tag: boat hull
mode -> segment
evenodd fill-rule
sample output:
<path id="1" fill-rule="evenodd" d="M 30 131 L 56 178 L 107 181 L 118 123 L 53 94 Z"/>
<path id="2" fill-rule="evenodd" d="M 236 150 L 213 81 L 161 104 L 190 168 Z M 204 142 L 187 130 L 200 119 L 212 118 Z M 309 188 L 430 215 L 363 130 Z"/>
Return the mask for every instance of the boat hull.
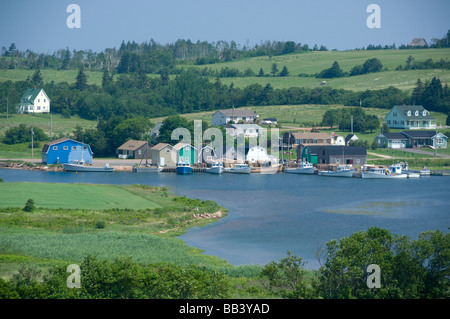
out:
<path id="1" fill-rule="evenodd" d="M 353 170 L 348 170 L 350 171 L 341 171 L 337 172 L 333 171 L 319 171 L 318 174 L 319 176 L 334 177 L 353 177 Z"/>
<path id="2" fill-rule="evenodd" d="M 254 171 L 252 169 L 252 173 L 253 172 L 261 174 L 275 174 L 278 172 L 281 165 L 279 164 L 276 165 L 264 167 L 260 167 L 254 168 Z"/>
<path id="3" fill-rule="evenodd" d="M 309 168 L 287 168 L 283 171 L 286 173 L 301 174 L 314 174 L 315 168 L 313 167 Z"/>
<path id="4" fill-rule="evenodd" d="M 163 169 L 163 167 L 154 167 L 148 166 L 150 167 L 134 167 L 133 170 L 135 172 L 143 172 L 154 173 L 161 172 Z"/>
<path id="5" fill-rule="evenodd" d="M 232 168 L 226 169 L 227 174 L 228 173 L 239 174 L 250 174 L 251 172 L 251 167 L 246 167 L 244 168 Z"/>
<path id="6" fill-rule="evenodd" d="M 362 172 L 362 176 L 361 177 L 365 179 L 397 179 L 406 178 L 409 176 L 406 174 L 387 174 L 389 175 L 384 174 L 367 172 Z"/>
<path id="7" fill-rule="evenodd" d="M 114 169 L 111 167 L 105 166 L 107 167 L 98 167 L 81 165 L 73 164 L 64 164 L 64 170 L 67 172 L 113 172 Z"/>
<path id="8" fill-rule="evenodd" d="M 214 174 L 222 174 L 224 169 L 222 168 L 224 167 L 210 167 L 212 168 L 208 168 L 204 171 L 207 173 Z"/>
<path id="9" fill-rule="evenodd" d="M 183 175 L 186 174 L 191 174 L 192 172 L 192 167 L 186 166 L 177 166 L 176 169 L 176 173 L 179 174 Z"/>

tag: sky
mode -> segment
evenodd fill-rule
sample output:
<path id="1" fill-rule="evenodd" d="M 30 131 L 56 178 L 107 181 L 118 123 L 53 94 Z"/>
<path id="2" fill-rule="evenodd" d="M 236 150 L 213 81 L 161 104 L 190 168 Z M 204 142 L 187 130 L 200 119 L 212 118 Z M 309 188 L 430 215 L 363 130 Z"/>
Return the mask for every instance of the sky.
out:
<path id="1" fill-rule="evenodd" d="M 267 41 L 293 41 L 311 46 L 324 45 L 329 49 L 345 50 L 366 47 L 370 44 L 392 45 L 409 44 L 413 38 L 424 38 L 430 44 L 432 38 L 444 38 L 450 28 L 450 0 L 442 0 L 271 0 L 109 0 L 0 0 L 0 47 L 8 48 L 13 42 L 20 51 L 31 50 L 38 53 L 52 53 L 59 49 L 103 51 L 107 48 L 119 48 L 122 41 L 148 42 L 152 39 L 161 44 L 173 43 L 179 39 L 214 42 L 221 41 L 234 41 L 241 46 L 248 45 L 252 46 Z M 68 28 L 67 19 L 74 11 L 66 12 L 69 4 L 77 4 L 80 9 L 80 28 Z M 380 28 L 368 28 L 367 19 L 373 12 L 367 12 L 367 8 L 371 3 L 379 6 Z"/>

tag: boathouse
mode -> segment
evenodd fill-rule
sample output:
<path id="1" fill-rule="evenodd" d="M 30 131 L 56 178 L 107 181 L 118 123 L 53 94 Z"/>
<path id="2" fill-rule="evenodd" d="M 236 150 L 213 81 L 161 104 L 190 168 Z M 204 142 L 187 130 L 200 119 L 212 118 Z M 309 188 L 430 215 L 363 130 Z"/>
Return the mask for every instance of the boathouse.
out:
<path id="1" fill-rule="evenodd" d="M 130 140 L 120 146 L 117 150 L 117 154 L 118 158 L 125 159 L 141 159 L 145 158 L 147 159 L 151 159 L 151 149 L 153 145 L 146 141 Z"/>
<path id="2" fill-rule="evenodd" d="M 93 157 L 93 153 L 89 145 L 81 142 L 66 138 L 62 138 L 57 140 L 47 143 L 43 146 L 42 153 L 42 162 L 45 164 L 65 164 L 83 160 L 86 163 L 92 164 Z"/>

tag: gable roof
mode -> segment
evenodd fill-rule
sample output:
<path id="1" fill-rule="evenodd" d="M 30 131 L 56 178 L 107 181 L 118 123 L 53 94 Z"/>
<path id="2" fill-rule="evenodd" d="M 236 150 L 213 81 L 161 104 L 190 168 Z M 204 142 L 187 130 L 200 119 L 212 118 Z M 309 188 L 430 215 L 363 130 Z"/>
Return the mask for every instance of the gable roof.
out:
<path id="1" fill-rule="evenodd" d="M 425 120 L 423 119 L 435 120 L 435 118 L 431 115 L 429 111 L 425 109 L 422 105 L 397 105 L 392 108 L 392 109 L 389 113 L 389 114 L 394 111 L 396 111 L 404 118 L 408 120 L 410 119 L 413 120 Z M 417 110 L 417 114 L 416 116 L 416 112 Z"/>
<path id="2" fill-rule="evenodd" d="M 28 88 L 23 94 L 20 100 L 23 103 L 29 103 L 31 104 L 36 98 L 41 91 L 42 90 L 46 96 L 46 97 L 50 102 L 50 100 L 45 92 L 42 88 Z"/>
<path id="3" fill-rule="evenodd" d="M 147 141 L 130 140 L 126 142 L 119 147 L 117 148 L 120 150 L 136 150 L 140 148 L 148 143 Z"/>
<path id="4" fill-rule="evenodd" d="M 411 41 L 410 46 L 415 46 L 413 47 L 420 46 L 426 46 L 427 44 L 426 40 L 423 38 L 415 38 Z"/>
<path id="5" fill-rule="evenodd" d="M 61 138 L 47 143 L 43 145 L 42 153 L 47 153 L 51 146 L 58 144 L 59 144 L 66 141 L 71 141 L 79 144 L 86 145 L 90 150 L 92 154 L 92 151 L 89 145 L 72 139 L 66 138 Z"/>
<path id="6" fill-rule="evenodd" d="M 419 138 L 424 138 L 426 139 L 431 138 L 438 134 L 437 131 L 421 131 L 415 130 L 413 131 L 402 131 L 402 135 L 403 134 L 408 138 L 416 139 Z"/>
<path id="7" fill-rule="evenodd" d="M 173 146 L 167 143 L 158 143 L 158 144 L 152 147 L 152 151 L 153 150 L 159 151 L 165 148 L 166 147 L 174 148 L 173 147 Z"/>
<path id="8" fill-rule="evenodd" d="M 220 110 L 216 112 L 220 112 L 223 114 L 227 116 L 234 116 L 245 117 L 252 116 L 256 117 L 256 112 L 253 111 L 248 109 L 229 109 L 225 110 Z"/>
<path id="9" fill-rule="evenodd" d="M 381 135 L 385 137 L 389 140 L 396 140 L 400 139 L 402 140 L 407 139 L 405 135 L 401 133 L 391 133 L 383 132 L 378 135 Z"/>
<path id="10" fill-rule="evenodd" d="M 177 143 L 177 144 L 173 146 L 173 149 L 177 150 L 177 151 L 182 149 L 183 147 L 188 146 L 195 149 L 195 150 L 197 149 L 193 146 L 189 144 L 181 142 Z"/>
<path id="11" fill-rule="evenodd" d="M 323 146 L 323 147 L 325 151 L 326 155 L 367 155 L 367 152 L 365 148 L 360 146 Z"/>

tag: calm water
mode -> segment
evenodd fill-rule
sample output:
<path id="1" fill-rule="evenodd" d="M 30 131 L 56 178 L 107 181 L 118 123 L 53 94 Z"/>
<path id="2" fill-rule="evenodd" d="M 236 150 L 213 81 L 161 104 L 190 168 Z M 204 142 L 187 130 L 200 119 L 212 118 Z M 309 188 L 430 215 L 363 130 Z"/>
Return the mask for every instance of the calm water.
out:
<path id="1" fill-rule="evenodd" d="M 88 173 L 38 172 L 19 170 L 0 169 L 0 176 L 6 182 L 20 181 L 66 183 L 139 184 L 171 187 L 175 194 L 195 198 L 214 200 L 229 210 L 227 217 L 207 227 L 192 229 L 180 237 L 190 245 L 205 250 L 206 254 L 218 256 L 235 265 L 246 264 L 265 264 L 273 260 L 277 261 L 286 256 L 288 250 L 301 257 L 307 262 L 306 268 L 317 268 L 318 264 L 314 254 L 317 248 L 324 247 L 328 241 L 348 236 L 353 233 L 374 226 L 385 228 L 394 233 L 409 236 L 415 240 L 420 232 L 438 229 L 447 233 L 450 225 L 450 177 L 425 177 L 416 179 L 394 180 L 365 180 L 357 178 L 335 178 L 290 174 L 263 175 L 255 174 L 248 175 L 232 174 L 213 175 L 202 173 L 183 176 L 172 173 L 162 173 L 156 174 L 123 172 L 111 173 Z"/>

